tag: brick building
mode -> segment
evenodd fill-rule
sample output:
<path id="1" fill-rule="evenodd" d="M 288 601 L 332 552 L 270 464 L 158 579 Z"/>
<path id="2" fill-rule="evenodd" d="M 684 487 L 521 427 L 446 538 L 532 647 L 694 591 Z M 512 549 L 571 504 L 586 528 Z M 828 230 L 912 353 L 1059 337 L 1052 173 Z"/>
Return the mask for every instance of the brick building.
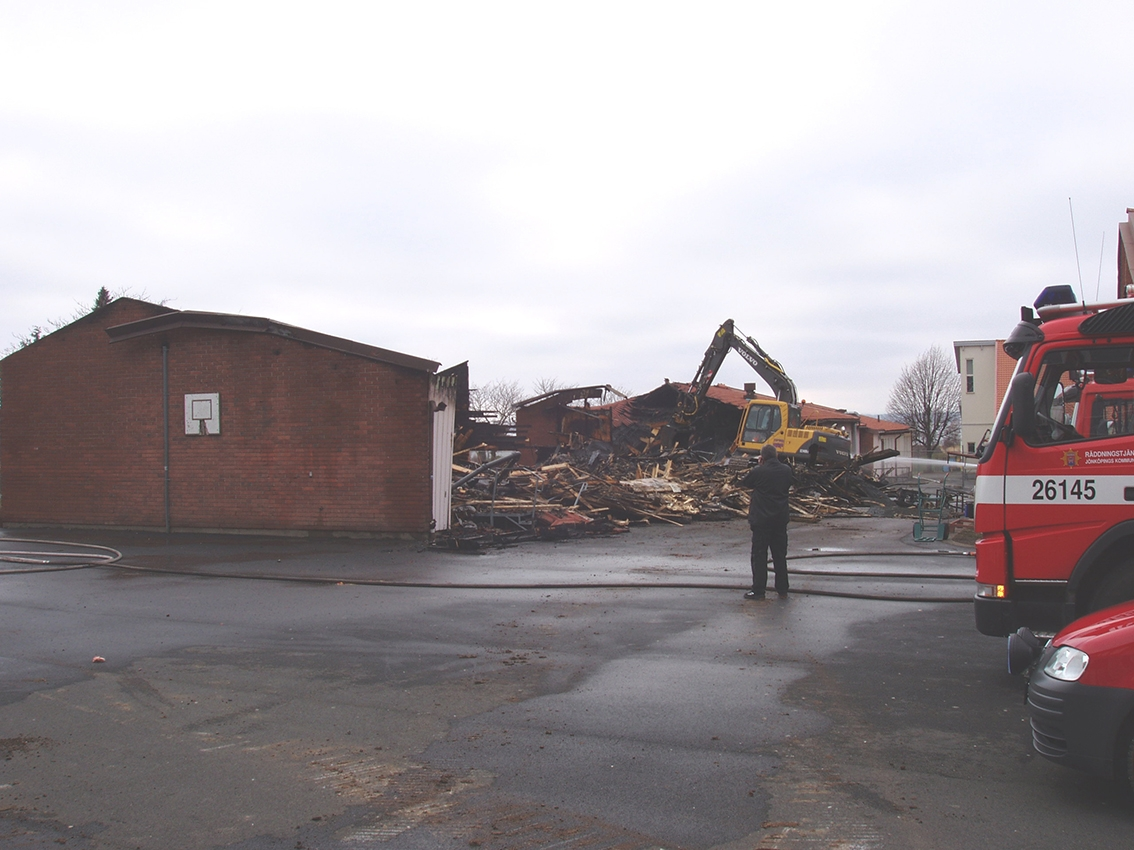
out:
<path id="1" fill-rule="evenodd" d="M 436 403 L 435 362 L 254 317 L 182 311 L 124 297 L 0 360 L 0 521 L 5 525 L 57 525 L 145 529 L 292 532 L 364 532 L 385 535 L 426 536 L 433 518 L 431 485 L 436 411 L 454 406 Z M 447 471 L 451 446 L 438 449 Z"/>

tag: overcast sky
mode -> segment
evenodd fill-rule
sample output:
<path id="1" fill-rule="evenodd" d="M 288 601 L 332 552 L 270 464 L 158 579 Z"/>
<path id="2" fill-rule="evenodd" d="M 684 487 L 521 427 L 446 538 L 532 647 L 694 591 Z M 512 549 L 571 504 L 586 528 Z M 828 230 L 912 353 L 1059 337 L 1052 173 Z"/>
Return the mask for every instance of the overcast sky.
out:
<path id="1" fill-rule="evenodd" d="M 1088 301 L 1115 291 L 1117 226 L 1134 202 L 1134 104 L 1128 34 L 1134 31 L 1134 4 L 1127 2 L 769 3 L 311 2 L 0 2 L 0 350 L 36 326 L 72 315 L 102 287 L 178 308 L 262 316 L 453 365 L 468 359 L 473 386 L 497 380 L 604 383 L 641 393 L 668 379 L 691 380 L 716 327 L 728 317 L 784 364 L 806 400 L 868 413 L 882 412 L 901 368 L 932 345 L 1005 336 L 1043 285 L 1082 282 Z M 735 387 L 757 378 L 737 356 L 719 376 Z"/>

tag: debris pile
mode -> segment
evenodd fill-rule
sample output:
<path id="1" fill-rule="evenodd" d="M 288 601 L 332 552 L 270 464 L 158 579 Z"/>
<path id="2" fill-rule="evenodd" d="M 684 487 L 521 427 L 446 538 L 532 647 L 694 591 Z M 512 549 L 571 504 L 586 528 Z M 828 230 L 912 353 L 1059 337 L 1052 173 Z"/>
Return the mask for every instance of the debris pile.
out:
<path id="1" fill-rule="evenodd" d="M 865 472 L 860 467 L 852 464 L 842 468 L 828 468 L 812 469 L 804 466 L 796 468 L 796 482 L 790 499 L 793 519 L 804 521 L 817 521 L 828 516 L 889 516 L 902 515 L 901 504 L 884 481 Z"/>
<path id="2" fill-rule="evenodd" d="M 514 425 L 489 428 L 469 414 L 457 423 L 451 494 L 450 528 L 435 535 L 433 545 L 466 550 L 522 540 L 625 531 L 635 524 L 684 524 L 695 521 L 745 518 L 750 494 L 739 485 L 753 459 L 734 452 L 743 414 L 756 397 L 753 384 L 740 391 L 720 384 L 706 387 L 692 417 L 682 409 L 690 386 L 667 382 L 642 396 L 627 397 L 606 384 L 553 390 L 516 404 Z M 797 466 L 791 509 L 794 520 L 814 522 L 830 516 L 908 516 L 912 508 L 907 493 L 866 471 L 870 463 L 899 454 L 888 449 L 852 460 L 819 458 L 836 466 Z M 805 415 L 824 427 L 859 419 L 858 415 L 810 405 Z"/>
<path id="3" fill-rule="evenodd" d="M 588 445 L 569 454 L 557 453 L 540 466 L 519 466 L 519 452 L 498 453 L 481 464 L 470 463 L 468 449 L 454 460 L 452 527 L 438 536 L 435 545 L 459 550 L 533 539 L 556 539 L 583 533 L 618 533 L 633 525 L 660 523 L 683 525 L 692 521 L 732 519 L 747 516 L 749 492 L 738 485 L 750 465 L 738 457 L 708 463 L 689 452 L 677 452 L 665 459 L 621 456 Z M 887 483 L 861 470 L 861 464 L 880 458 L 870 457 L 844 466 L 819 468 L 797 467 L 791 506 L 794 520 L 814 522 L 829 516 L 898 515 L 899 503 L 887 493 Z"/>

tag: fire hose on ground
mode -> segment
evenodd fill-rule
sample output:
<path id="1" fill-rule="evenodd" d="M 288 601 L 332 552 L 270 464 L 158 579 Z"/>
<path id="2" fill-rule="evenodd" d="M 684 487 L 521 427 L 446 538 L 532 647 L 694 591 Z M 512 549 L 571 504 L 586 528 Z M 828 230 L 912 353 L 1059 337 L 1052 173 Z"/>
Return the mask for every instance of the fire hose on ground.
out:
<path id="1" fill-rule="evenodd" d="M 131 565 L 122 561 L 123 553 L 110 547 L 72 542 L 0 537 L 0 544 L 20 544 L 30 548 L 15 550 L 0 549 L 0 564 L 15 564 L 10 568 L 0 566 L 0 575 L 24 574 L 103 567 L 154 574 L 318 584 L 339 584 L 380 587 L 470 590 L 625 590 L 648 589 L 717 590 L 740 591 L 748 587 L 731 582 L 697 581 L 483 582 L 450 582 L 354 578 L 179 569 Z M 973 582 L 973 576 L 944 573 L 815 570 L 798 568 L 789 570 L 789 576 L 841 579 L 956 581 Z M 936 550 L 928 552 L 865 551 L 807 552 L 788 556 L 789 562 L 817 559 L 908 558 L 968 558 L 973 553 Z M 793 588 L 792 594 L 867 600 L 925 603 L 971 603 L 973 597 L 908 596 L 808 588 Z"/>

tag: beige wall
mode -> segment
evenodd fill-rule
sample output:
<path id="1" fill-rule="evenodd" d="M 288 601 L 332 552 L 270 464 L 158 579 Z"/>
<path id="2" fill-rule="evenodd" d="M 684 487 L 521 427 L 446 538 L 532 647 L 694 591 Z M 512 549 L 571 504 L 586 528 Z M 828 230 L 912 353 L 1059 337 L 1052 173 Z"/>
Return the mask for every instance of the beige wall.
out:
<path id="1" fill-rule="evenodd" d="M 963 341 L 954 343 L 956 360 L 961 379 L 961 450 L 967 452 L 979 445 L 985 434 L 991 428 L 997 414 L 996 389 L 996 341 Z"/>

